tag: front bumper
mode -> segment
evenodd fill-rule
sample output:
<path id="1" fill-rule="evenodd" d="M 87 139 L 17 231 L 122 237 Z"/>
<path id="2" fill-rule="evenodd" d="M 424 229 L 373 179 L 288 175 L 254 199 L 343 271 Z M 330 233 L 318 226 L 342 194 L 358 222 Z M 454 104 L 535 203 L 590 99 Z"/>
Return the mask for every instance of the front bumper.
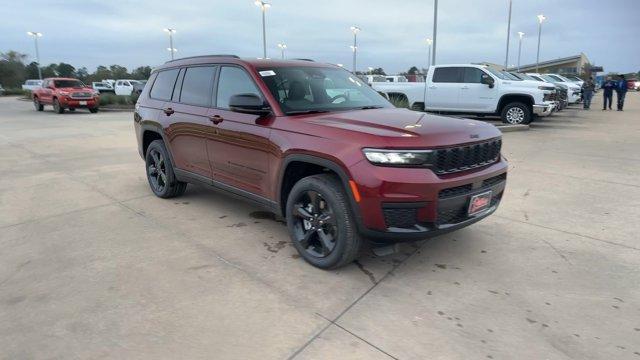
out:
<path id="1" fill-rule="evenodd" d="M 555 103 L 553 102 L 547 102 L 549 103 L 539 104 L 532 105 L 533 113 L 534 114 L 538 116 L 547 116 L 551 114 L 555 108 Z"/>
<path id="2" fill-rule="evenodd" d="M 60 105 L 66 108 L 97 108 L 99 105 L 99 100 L 96 98 L 76 99 L 69 97 L 60 97 Z"/>
<path id="3" fill-rule="evenodd" d="M 351 167 L 351 174 L 358 187 L 362 200 L 357 204 L 359 232 L 364 236 L 380 242 L 393 242 L 428 238 L 459 229 L 474 223 L 493 213 L 498 207 L 506 185 L 507 161 L 502 157 L 497 162 L 483 168 L 439 176 L 427 169 L 381 167 L 372 165 L 365 160 Z M 471 196 L 492 190 L 492 196 L 489 208 L 481 213 L 470 216 L 466 214 Z"/>

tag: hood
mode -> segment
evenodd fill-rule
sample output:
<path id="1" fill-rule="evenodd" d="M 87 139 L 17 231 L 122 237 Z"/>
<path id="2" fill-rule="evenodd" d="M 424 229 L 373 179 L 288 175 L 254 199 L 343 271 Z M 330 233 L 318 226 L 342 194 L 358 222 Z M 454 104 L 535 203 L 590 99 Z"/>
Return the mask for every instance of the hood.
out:
<path id="1" fill-rule="evenodd" d="M 480 121 L 436 115 L 404 109 L 392 108 L 359 110 L 326 114 L 320 114 L 309 117 L 305 117 L 300 120 L 314 125 L 371 135 L 379 139 L 383 146 L 392 147 L 408 146 L 415 147 L 435 147 L 474 142 L 501 136 L 501 132 L 493 125 Z"/>
<path id="2" fill-rule="evenodd" d="M 93 89 L 88 87 L 66 87 L 64 88 L 57 88 L 57 90 L 69 92 L 93 92 Z"/>

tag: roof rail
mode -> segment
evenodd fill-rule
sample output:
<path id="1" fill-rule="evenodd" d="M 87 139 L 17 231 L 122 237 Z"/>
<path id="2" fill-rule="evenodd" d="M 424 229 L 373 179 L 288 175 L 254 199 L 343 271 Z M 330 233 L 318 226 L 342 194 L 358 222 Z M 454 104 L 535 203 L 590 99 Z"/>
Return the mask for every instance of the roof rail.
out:
<path id="1" fill-rule="evenodd" d="M 236 55 L 230 54 L 213 54 L 211 55 L 203 55 L 187 57 L 171 60 L 170 60 L 165 63 L 169 63 L 182 60 L 193 59 L 201 58 L 216 57 L 220 57 L 231 58 L 240 59 L 240 57 Z"/>
<path id="2" fill-rule="evenodd" d="M 316 62 L 312 59 L 304 58 L 295 58 L 291 60 L 307 61 L 310 62 Z"/>

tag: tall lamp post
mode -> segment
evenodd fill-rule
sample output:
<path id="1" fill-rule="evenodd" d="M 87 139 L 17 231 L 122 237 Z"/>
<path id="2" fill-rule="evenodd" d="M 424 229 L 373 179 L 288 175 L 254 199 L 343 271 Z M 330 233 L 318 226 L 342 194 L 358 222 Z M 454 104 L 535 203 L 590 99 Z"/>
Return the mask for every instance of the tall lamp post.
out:
<path id="1" fill-rule="evenodd" d="M 34 37 L 35 45 L 36 56 L 36 60 L 38 71 L 39 79 L 42 80 L 42 76 L 40 64 L 39 50 L 38 43 L 38 38 L 43 36 L 43 34 L 39 32 L 32 32 L 30 31 L 26 33 L 29 34 L 27 35 Z"/>
<path id="2" fill-rule="evenodd" d="M 546 19 L 546 17 L 542 14 L 538 15 L 537 16 L 537 17 L 539 24 L 538 43 L 537 48 L 536 69 L 536 72 L 540 71 L 539 70 L 539 60 L 540 50 L 541 32 L 542 24 Z"/>
<path id="3" fill-rule="evenodd" d="M 430 38 L 426 38 L 426 43 L 428 46 L 427 71 L 424 75 L 424 80 L 425 84 L 424 89 L 423 100 L 426 100 L 427 84 L 427 77 L 428 73 L 431 63 L 431 49 L 433 42 L 434 41 Z"/>
<path id="4" fill-rule="evenodd" d="M 520 72 L 521 56 L 521 48 L 523 36 L 526 34 L 523 32 L 518 32 L 519 38 L 518 56 L 517 65 L 517 71 Z"/>
<path id="5" fill-rule="evenodd" d="M 508 68 L 509 49 L 510 37 L 511 15 L 512 13 L 512 0 L 509 0 L 508 22 L 507 35 L 506 51 L 505 64 L 504 62 L 505 72 Z"/>
<path id="6" fill-rule="evenodd" d="M 361 31 L 360 27 L 355 26 L 351 26 L 350 29 L 353 33 L 354 37 L 353 38 L 353 44 L 351 47 L 353 54 L 353 65 L 352 71 L 355 75 L 356 71 L 357 61 L 357 33 Z"/>
<path id="7" fill-rule="evenodd" d="M 177 50 L 178 49 L 174 48 L 173 41 L 173 35 L 176 31 L 176 29 L 172 28 L 166 28 L 162 30 L 166 32 L 167 32 L 169 36 L 169 41 L 170 47 L 167 48 L 171 55 L 171 60 L 174 60 L 174 54 Z"/>
<path id="8" fill-rule="evenodd" d="M 263 47 L 263 59 L 267 59 L 266 38 L 266 33 L 265 16 L 266 10 L 271 7 L 271 4 L 261 0 L 256 0 L 255 2 L 256 6 L 260 7 L 262 13 L 262 17 Z"/>
<path id="9" fill-rule="evenodd" d="M 277 44 L 278 47 L 281 51 L 281 58 L 284 59 L 285 59 L 285 50 L 287 47 L 287 45 L 283 43 L 279 43 L 280 44 Z"/>
<path id="10" fill-rule="evenodd" d="M 438 9 L 437 11 L 438 4 L 438 0 L 434 0 L 434 10 L 433 31 L 433 51 L 432 55 L 431 64 L 435 65 L 436 63 L 436 59 L 437 29 L 437 15 Z"/>

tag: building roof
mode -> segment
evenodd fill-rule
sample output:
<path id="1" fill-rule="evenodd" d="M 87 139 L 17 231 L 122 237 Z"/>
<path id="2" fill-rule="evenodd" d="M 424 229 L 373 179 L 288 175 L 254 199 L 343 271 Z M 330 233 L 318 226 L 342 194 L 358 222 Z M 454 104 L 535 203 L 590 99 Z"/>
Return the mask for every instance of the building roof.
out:
<path id="1" fill-rule="evenodd" d="M 538 67 L 545 67 L 562 65 L 562 64 L 580 61 L 584 57 L 587 63 L 589 61 L 584 53 L 580 53 L 580 54 L 572 56 L 555 59 L 544 61 L 539 62 Z M 536 63 L 532 63 L 534 64 L 522 65 L 521 64 L 520 69 L 536 69 Z M 509 68 L 509 71 L 517 70 L 517 67 Z"/>

